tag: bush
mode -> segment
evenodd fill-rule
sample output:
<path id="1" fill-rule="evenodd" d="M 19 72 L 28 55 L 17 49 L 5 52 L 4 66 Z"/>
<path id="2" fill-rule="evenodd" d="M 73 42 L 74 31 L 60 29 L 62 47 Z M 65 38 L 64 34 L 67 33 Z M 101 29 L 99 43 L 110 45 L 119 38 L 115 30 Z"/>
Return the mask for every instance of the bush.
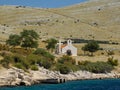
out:
<path id="1" fill-rule="evenodd" d="M 44 55 L 48 52 L 45 51 L 45 49 L 39 48 L 35 51 L 34 52 L 33 54 L 40 55 Z"/>
<path id="2" fill-rule="evenodd" d="M 52 66 L 52 62 L 50 62 L 47 60 L 42 59 L 38 61 L 40 62 L 38 63 L 39 65 L 44 67 L 44 68 L 48 69 Z"/>
<path id="3" fill-rule="evenodd" d="M 38 48 L 33 54 L 41 56 L 40 57 L 37 61 L 37 63 L 41 66 L 42 66 L 47 69 L 49 69 L 52 65 L 54 61 L 54 59 L 55 57 L 45 50 L 41 48 Z"/>
<path id="4" fill-rule="evenodd" d="M 3 67 L 7 68 L 11 67 L 9 65 L 11 61 L 12 60 L 10 56 L 5 56 L 3 60 L 0 61 L 0 63 Z"/>
<path id="5" fill-rule="evenodd" d="M 32 54 L 39 55 L 45 57 L 49 60 L 52 60 L 53 61 L 55 57 L 48 52 L 44 49 L 40 48 L 39 48 Z"/>
<path id="6" fill-rule="evenodd" d="M 76 62 L 73 58 L 73 60 L 71 60 L 71 62 L 74 66 L 76 63 Z"/>
<path id="7" fill-rule="evenodd" d="M 3 67 L 8 68 L 9 68 L 9 63 L 5 61 L 2 60 L 0 63 Z"/>
<path id="8" fill-rule="evenodd" d="M 26 59 L 22 56 L 18 54 L 16 54 L 12 57 L 13 59 L 12 64 L 16 67 L 24 70 L 27 69 L 29 69 L 30 65 L 28 61 L 26 61 Z"/>
<path id="9" fill-rule="evenodd" d="M 0 61 L 2 62 L 0 62 L 3 67 L 7 68 L 11 67 L 9 66 L 12 65 L 18 68 L 22 69 L 26 70 L 24 69 L 29 69 L 29 64 L 28 63 L 23 56 L 18 55 L 20 54 L 16 54 L 12 56 L 5 56 L 3 60 Z"/>
<path id="10" fill-rule="evenodd" d="M 80 61 L 82 62 L 78 61 L 78 65 L 85 65 L 89 63 L 91 62 L 89 61 Z"/>
<path id="11" fill-rule="evenodd" d="M 113 66 L 118 66 L 118 64 L 119 64 L 117 59 L 114 60 L 112 56 L 110 59 L 109 57 L 107 63 L 112 65 Z"/>
<path id="12" fill-rule="evenodd" d="M 95 73 L 104 73 L 111 72 L 114 68 L 114 67 L 106 62 L 90 62 L 84 65 L 79 65 L 80 69 L 83 70 L 89 71 Z"/>
<path id="13" fill-rule="evenodd" d="M 14 66 L 20 69 L 26 70 L 25 69 L 25 67 L 21 64 L 23 63 L 16 63 Z"/>
<path id="14" fill-rule="evenodd" d="M 66 63 L 64 62 L 69 62 L 73 64 L 76 64 L 75 60 L 71 57 L 67 55 L 64 55 L 64 56 L 58 59 L 58 62 L 62 64 Z"/>
<path id="15" fill-rule="evenodd" d="M 35 65 L 32 65 L 31 68 L 31 70 L 37 71 L 38 69 L 39 68 Z"/>
<path id="16" fill-rule="evenodd" d="M 71 71 L 77 71 L 78 70 L 78 66 L 76 66 L 76 62 L 75 59 L 74 59 L 71 57 L 67 55 L 65 55 L 59 58 L 57 63 L 56 64 L 56 70 L 59 70 L 61 72 L 59 73 L 65 74 L 69 73 Z M 67 66 L 66 67 L 66 65 L 67 65 Z"/>
<path id="17" fill-rule="evenodd" d="M 71 71 L 70 68 L 64 65 L 61 65 L 59 68 L 60 73 L 63 74 L 67 74 Z"/>
<path id="18" fill-rule="evenodd" d="M 47 53 L 44 57 L 45 57 L 49 60 L 50 60 L 54 61 L 55 57 L 51 54 L 48 52 Z"/>
<path id="19" fill-rule="evenodd" d="M 33 65 L 37 64 L 39 60 L 41 57 L 37 55 L 31 54 L 26 57 L 26 61 L 31 65 Z"/>

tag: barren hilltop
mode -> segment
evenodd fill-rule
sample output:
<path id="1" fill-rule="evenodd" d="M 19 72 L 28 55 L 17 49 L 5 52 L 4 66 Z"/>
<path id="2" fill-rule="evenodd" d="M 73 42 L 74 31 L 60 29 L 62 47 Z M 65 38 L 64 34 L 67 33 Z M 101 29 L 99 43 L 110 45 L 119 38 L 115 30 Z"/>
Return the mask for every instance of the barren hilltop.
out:
<path id="1" fill-rule="evenodd" d="M 61 37 L 66 38 L 73 37 L 73 38 L 92 39 L 94 36 L 94 39 L 99 40 L 113 41 L 116 42 L 120 43 L 120 0 L 89 0 L 89 1 L 79 4 L 71 6 L 60 8 L 56 8 L 52 9 L 48 8 L 35 8 L 23 6 L 0 6 L 0 40 L 3 41 L 7 39 L 10 34 L 14 34 L 14 33 L 18 34 L 20 32 L 24 29 L 31 29 L 35 30 L 40 34 L 40 38 L 48 38 L 53 37 L 57 38 Z"/>

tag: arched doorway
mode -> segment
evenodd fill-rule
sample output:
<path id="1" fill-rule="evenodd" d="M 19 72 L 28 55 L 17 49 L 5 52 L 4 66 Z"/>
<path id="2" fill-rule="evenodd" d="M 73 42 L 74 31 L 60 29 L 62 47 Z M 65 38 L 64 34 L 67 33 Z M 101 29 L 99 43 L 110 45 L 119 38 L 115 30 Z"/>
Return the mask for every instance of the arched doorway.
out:
<path id="1" fill-rule="evenodd" d="M 71 50 L 69 48 L 66 52 L 67 55 L 71 56 L 72 54 Z"/>

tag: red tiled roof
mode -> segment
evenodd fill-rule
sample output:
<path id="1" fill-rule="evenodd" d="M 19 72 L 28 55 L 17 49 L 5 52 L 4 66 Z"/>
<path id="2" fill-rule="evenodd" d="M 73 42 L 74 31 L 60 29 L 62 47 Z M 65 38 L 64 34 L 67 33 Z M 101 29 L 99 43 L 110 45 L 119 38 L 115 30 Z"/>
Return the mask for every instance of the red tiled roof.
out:
<path id="1" fill-rule="evenodd" d="M 66 43 L 65 45 L 61 45 L 61 48 L 65 48 L 63 47 L 67 46 Z"/>

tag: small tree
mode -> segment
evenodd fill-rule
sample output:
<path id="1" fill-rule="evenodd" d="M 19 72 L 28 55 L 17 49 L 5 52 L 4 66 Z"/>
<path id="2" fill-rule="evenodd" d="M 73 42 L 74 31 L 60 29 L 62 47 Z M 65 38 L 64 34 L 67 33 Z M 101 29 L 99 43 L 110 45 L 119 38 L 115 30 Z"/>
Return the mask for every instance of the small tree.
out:
<path id="1" fill-rule="evenodd" d="M 45 42 L 47 42 L 47 46 L 46 47 L 47 49 L 52 51 L 52 53 L 55 48 L 55 44 L 56 45 L 58 41 L 56 39 L 50 38 L 52 39 L 49 39 Z"/>
<path id="2" fill-rule="evenodd" d="M 15 34 L 16 35 L 10 35 L 8 41 L 7 39 L 6 43 L 12 46 L 16 46 L 20 45 L 21 47 L 30 48 L 37 48 L 38 46 L 38 42 L 37 41 L 39 37 L 39 36 L 35 31 L 31 30 L 22 30 L 24 31 L 20 33 L 20 36 Z"/>
<path id="3" fill-rule="evenodd" d="M 10 35 L 8 40 L 6 40 L 6 44 L 10 45 L 14 47 L 20 45 L 20 36 L 15 34 L 16 35 Z"/>
<path id="4" fill-rule="evenodd" d="M 89 42 L 83 47 L 84 52 L 85 51 L 87 51 L 91 52 L 91 56 L 93 56 L 93 53 L 97 51 L 98 49 L 99 51 L 99 44 L 95 41 L 94 40 Z"/>
<path id="5" fill-rule="evenodd" d="M 84 52 L 84 56 L 85 54 L 85 52 L 89 50 L 88 49 L 86 46 L 87 45 L 84 46 L 81 48 Z"/>
<path id="6" fill-rule="evenodd" d="M 37 41 L 39 37 L 39 36 L 35 31 L 31 30 L 22 30 L 24 31 L 20 33 L 21 37 L 21 46 L 27 48 L 37 48 L 38 46 L 38 42 Z"/>

